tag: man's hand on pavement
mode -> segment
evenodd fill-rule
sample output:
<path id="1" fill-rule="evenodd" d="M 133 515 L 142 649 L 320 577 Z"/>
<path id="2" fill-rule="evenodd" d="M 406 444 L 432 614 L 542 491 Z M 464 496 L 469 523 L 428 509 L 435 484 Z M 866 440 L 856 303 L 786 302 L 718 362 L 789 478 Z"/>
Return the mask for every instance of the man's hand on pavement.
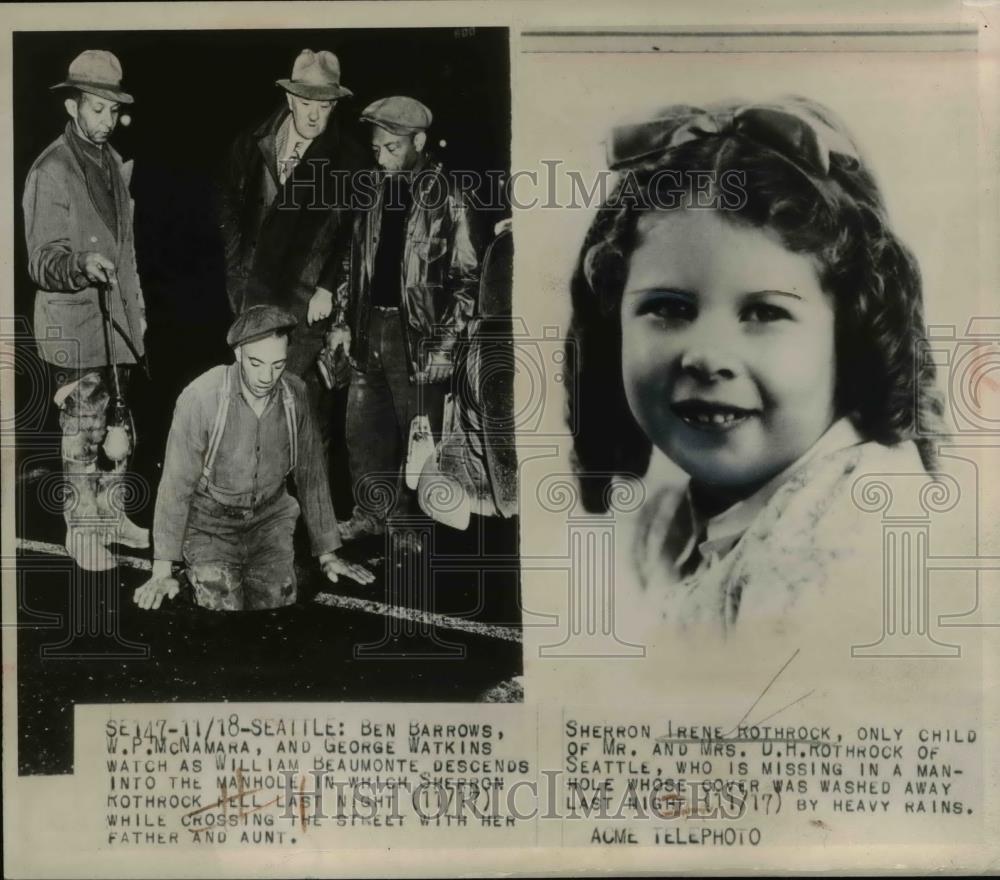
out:
<path id="1" fill-rule="evenodd" d="M 336 583 L 341 575 L 348 577 L 363 585 L 371 584 L 375 579 L 375 575 L 364 566 L 349 562 L 339 557 L 334 553 L 328 553 L 322 555 L 319 559 L 320 566 L 325 576 L 332 582 Z"/>
<path id="2" fill-rule="evenodd" d="M 137 588 L 134 593 L 133 600 L 142 609 L 158 609 L 164 598 L 173 598 L 179 593 L 179 582 L 171 576 L 158 578 L 154 575 L 145 583 Z"/>

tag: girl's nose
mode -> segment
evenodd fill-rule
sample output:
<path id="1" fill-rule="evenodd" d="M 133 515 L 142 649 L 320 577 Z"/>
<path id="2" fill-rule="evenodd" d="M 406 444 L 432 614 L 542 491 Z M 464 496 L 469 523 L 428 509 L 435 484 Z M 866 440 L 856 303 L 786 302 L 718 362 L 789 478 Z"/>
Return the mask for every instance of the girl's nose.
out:
<path id="1" fill-rule="evenodd" d="M 712 337 L 707 334 L 700 334 L 696 337 L 691 339 L 689 344 L 681 354 L 680 365 L 682 371 L 703 381 L 714 381 L 734 378 L 738 374 L 737 358 L 732 346 L 727 343 L 726 337 L 720 334 Z"/>
<path id="2" fill-rule="evenodd" d="M 682 371 L 703 381 L 712 381 L 735 378 L 737 372 L 733 359 L 724 352 L 715 347 L 698 346 L 688 348 L 681 357 L 680 364 Z"/>

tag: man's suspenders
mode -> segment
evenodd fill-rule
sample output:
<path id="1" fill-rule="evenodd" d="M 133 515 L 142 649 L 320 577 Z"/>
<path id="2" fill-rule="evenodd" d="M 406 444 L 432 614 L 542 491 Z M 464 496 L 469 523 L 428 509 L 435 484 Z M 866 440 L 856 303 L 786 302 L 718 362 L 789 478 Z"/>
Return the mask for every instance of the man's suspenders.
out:
<path id="1" fill-rule="evenodd" d="M 231 387 L 231 370 L 226 368 L 224 375 L 220 399 L 204 458 L 200 484 L 203 489 L 210 483 L 215 461 L 223 435 L 228 415 Z M 293 391 L 282 377 L 279 381 L 290 446 L 290 472 L 294 470 L 297 464 L 298 444 L 298 432 Z"/>
<path id="2" fill-rule="evenodd" d="M 290 446 L 290 465 L 289 472 L 294 471 L 297 465 L 298 443 L 298 431 L 296 418 L 294 397 L 291 389 L 282 376 L 280 382 L 283 406 L 285 414 Z"/>

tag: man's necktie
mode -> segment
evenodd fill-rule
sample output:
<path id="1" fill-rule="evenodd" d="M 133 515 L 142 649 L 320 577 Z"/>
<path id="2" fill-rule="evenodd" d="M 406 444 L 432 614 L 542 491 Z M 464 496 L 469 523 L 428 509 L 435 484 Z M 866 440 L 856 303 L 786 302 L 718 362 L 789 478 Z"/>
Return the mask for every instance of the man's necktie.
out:
<path id="1" fill-rule="evenodd" d="M 284 185 L 289 176 L 291 176 L 301 157 L 301 150 L 303 143 L 302 141 L 297 141 L 291 154 L 287 159 L 279 163 L 279 184 Z"/>

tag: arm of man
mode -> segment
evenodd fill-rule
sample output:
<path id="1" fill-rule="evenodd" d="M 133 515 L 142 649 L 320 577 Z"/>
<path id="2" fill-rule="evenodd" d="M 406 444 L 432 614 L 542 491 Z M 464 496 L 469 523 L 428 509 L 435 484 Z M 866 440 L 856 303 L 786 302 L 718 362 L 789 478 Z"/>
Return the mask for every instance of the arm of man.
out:
<path id="1" fill-rule="evenodd" d="M 340 575 L 345 575 L 362 584 L 372 583 L 374 576 L 367 568 L 340 558 L 336 552 L 341 544 L 331 500 L 326 466 L 322 454 L 322 447 L 306 396 L 302 393 L 296 395 L 299 428 L 298 437 L 298 450 L 295 478 L 299 499 L 313 551 L 326 577 L 333 582 L 337 581 Z"/>
<path id="2" fill-rule="evenodd" d="M 208 439 L 204 415 L 204 403 L 200 399 L 195 386 L 189 385 L 181 394 L 176 404 L 167 443 L 162 475 L 158 489 L 154 515 L 154 557 L 152 577 L 135 591 L 134 601 L 144 608 L 158 608 L 165 595 L 171 597 L 176 594 L 179 585 L 171 576 L 172 564 L 183 559 L 183 541 L 189 516 L 191 499 L 198 484 Z"/>
<path id="3" fill-rule="evenodd" d="M 207 410 L 215 411 L 217 395 L 213 395 L 209 405 L 202 399 L 203 391 L 193 382 L 182 392 L 177 401 L 168 437 L 161 480 L 158 488 L 154 516 L 154 538 L 155 558 L 181 562 L 183 557 L 182 546 L 188 520 L 191 500 L 200 479 L 210 426 L 206 417 Z"/>
<path id="4" fill-rule="evenodd" d="M 451 231 L 448 241 L 449 252 L 448 291 L 450 302 L 445 311 L 438 329 L 438 343 L 428 356 L 427 380 L 431 382 L 448 380 L 453 371 L 452 351 L 476 310 L 478 296 L 479 262 L 471 237 L 468 206 L 460 192 L 448 198 L 451 211 Z"/>
<path id="5" fill-rule="evenodd" d="M 333 315 L 335 320 L 338 312 L 343 313 L 345 309 L 341 303 L 340 279 L 350 246 L 353 223 L 353 215 L 347 210 L 333 208 L 328 222 L 334 225 L 334 231 L 328 242 L 328 254 L 318 278 L 316 289 L 309 304 L 308 313 L 308 320 L 310 324 Z M 335 326 L 337 322 L 333 320 L 330 325 Z"/>
<path id="6" fill-rule="evenodd" d="M 90 284 L 87 268 L 87 257 L 101 256 L 73 250 L 71 245 L 72 237 L 69 191 L 46 168 L 35 168 L 27 179 L 22 202 L 24 214 L 29 274 L 36 285 L 45 290 L 61 292 L 74 292 L 87 288 Z M 113 269 L 113 263 L 107 259 L 107 263 Z"/>
<path id="7" fill-rule="evenodd" d="M 244 172 L 246 162 L 244 142 L 244 137 L 240 136 L 233 144 L 228 152 L 224 168 L 220 172 L 217 179 L 216 196 L 226 270 L 226 290 L 232 313 L 237 316 L 241 312 L 245 283 L 239 263 L 241 247 L 240 219 L 246 182 Z"/>
<path id="8" fill-rule="evenodd" d="M 323 459 L 321 444 L 304 387 L 299 382 L 295 392 L 298 427 L 298 446 L 295 479 L 298 495 L 314 556 L 336 551 L 341 545 L 331 499 L 326 465 Z"/>

